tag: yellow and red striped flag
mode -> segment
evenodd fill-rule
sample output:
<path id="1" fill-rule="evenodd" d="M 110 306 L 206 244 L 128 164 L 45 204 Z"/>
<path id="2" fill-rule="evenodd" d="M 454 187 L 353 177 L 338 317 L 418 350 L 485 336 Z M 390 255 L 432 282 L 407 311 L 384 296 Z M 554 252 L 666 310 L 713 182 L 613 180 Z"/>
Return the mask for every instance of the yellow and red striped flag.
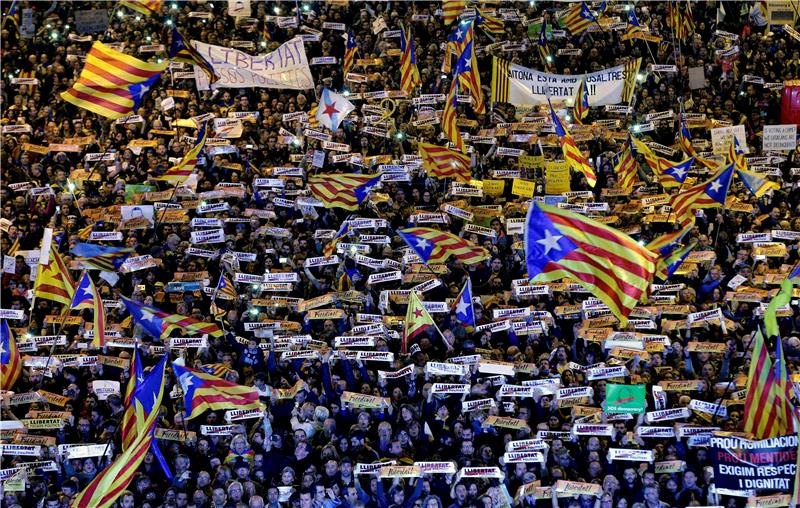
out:
<path id="1" fill-rule="evenodd" d="M 119 5 L 125 6 L 146 16 L 153 14 L 157 14 L 161 12 L 163 4 L 163 0 L 121 0 Z"/>
<path id="2" fill-rule="evenodd" d="M 609 307 L 612 313 L 625 325 L 632 310 L 648 291 L 656 270 L 657 255 L 640 245 L 633 239 L 619 231 L 576 213 L 535 202 L 530 206 L 526 220 L 524 245 L 529 278 L 544 282 L 553 281 L 566 277 L 575 280 Z"/>
<path id="3" fill-rule="evenodd" d="M 104 305 L 101 297 L 96 287 L 88 273 L 84 273 L 75 291 L 73 299 L 70 306 L 72 310 L 92 309 L 93 315 L 93 327 L 92 325 L 93 339 L 90 345 L 97 348 L 105 346 L 106 342 L 105 330 L 106 316 Z"/>
<path id="4" fill-rule="evenodd" d="M 221 273 L 212 299 L 220 298 L 224 300 L 235 300 L 238 298 L 238 294 L 234 285 L 229 276 L 225 273 Z"/>
<path id="5" fill-rule="evenodd" d="M 477 25 L 482 26 L 484 30 L 492 34 L 497 35 L 503 34 L 505 30 L 504 21 L 496 17 L 489 14 L 485 11 L 478 7 L 476 7 L 476 18 L 475 18 Z"/>
<path id="6" fill-rule="evenodd" d="M 22 363 L 16 341 L 6 319 L 0 320 L 0 389 L 5 390 L 11 390 L 20 376 L 22 371 Z"/>
<path id="7" fill-rule="evenodd" d="M 164 389 L 164 372 L 168 355 L 164 355 L 135 393 L 134 398 L 139 398 L 153 408 L 137 428 L 141 429 L 136 435 L 129 447 L 125 450 L 106 468 L 99 473 L 75 498 L 70 506 L 74 508 L 110 508 L 117 499 L 127 487 L 142 463 L 153 442 L 155 426 L 163 397 Z"/>
<path id="8" fill-rule="evenodd" d="M 443 18 L 446 25 L 449 25 L 458 18 L 461 13 L 466 7 L 466 0 L 443 0 L 442 3 Z"/>
<path id="9" fill-rule="evenodd" d="M 573 107 L 573 114 L 575 123 L 579 125 L 583 125 L 583 121 L 588 114 L 590 108 L 589 103 L 588 90 L 586 86 L 585 75 L 581 80 L 576 91 Z"/>
<path id="10" fill-rule="evenodd" d="M 323 249 L 323 255 L 328 258 L 332 256 L 336 253 L 336 248 L 337 244 L 349 234 L 351 233 L 350 223 L 346 220 L 340 227 L 340 229 L 336 233 L 334 237 Z"/>
<path id="11" fill-rule="evenodd" d="M 553 109 L 552 104 L 550 104 L 551 120 L 562 149 L 563 154 L 566 160 L 571 167 L 584 175 L 590 187 L 595 187 L 597 180 L 596 176 L 588 161 L 583 155 L 568 130 L 563 125 Z"/>
<path id="12" fill-rule="evenodd" d="M 114 50 L 97 40 L 92 46 L 87 56 L 85 64 L 77 80 L 70 89 L 60 94 L 64 100 L 74 105 L 112 119 L 117 119 L 130 114 L 137 110 L 143 98 L 169 64 L 168 60 L 155 64 L 146 62 Z"/>
<path id="13" fill-rule="evenodd" d="M 592 24 L 597 22 L 595 17 L 589 9 L 584 1 L 579 4 L 575 4 L 567 10 L 563 17 L 559 20 L 563 27 L 565 25 L 572 35 L 580 34 L 589 28 Z"/>
<path id="14" fill-rule="evenodd" d="M 352 211 L 358 209 L 359 204 L 365 199 L 373 187 L 380 181 L 381 175 L 343 174 L 314 175 L 309 177 L 308 186 L 313 196 L 322 202 L 327 209 L 337 207 Z"/>
<path id="15" fill-rule="evenodd" d="M 183 183 L 194 171 L 197 165 L 198 159 L 201 152 L 205 146 L 208 137 L 207 126 L 207 122 L 204 122 L 199 128 L 198 135 L 193 146 L 176 165 L 170 168 L 162 175 L 152 180 L 165 181 L 175 183 Z"/>
<path id="16" fill-rule="evenodd" d="M 68 269 L 66 265 L 56 249 L 56 242 L 52 242 L 49 255 L 48 263 L 44 265 L 39 264 L 33 292 L 35 297 L 54 301 L 67 306 L 71 305 L 75 290 L 75 285 L 69 274 Z"/>
<path id="17" fill-rule="evenodd" d="M 670 196 L 670 205 L 679 222 L 684 223 L 688 218 L 692 216 L 695 209 L 710 208 L 725 205 L 728 190 L 733 176 L 734 163 L 726 168 L 722 168 L 713 176 L 709 180 L 702 182 L 674 195 Z"/>
<path id="18" fill-rule="evenodd" d="M 424 227 L 414 227 L 398 230 L 398 234 L 421 259 L 426 264 L 443 264 L 452 255 L 466 264 L 474 264 L 489 258 L 489 254 L 487 250 L 451 233 Z"/>
<path id="19" fill-rule="evenodd" d="M 466 153 L 466 147 L 457 124 L 457 92 L 459 75 L 457 70 L 453 80 L 444 107 L 442 115 L 442 129 L 445 135 L 455 146 L 461 153 Z"/>
<path id="20" fill-rule="evenodd" d="M 782 392 L 775 368 L 769 354 L 769 350 L 766 344 L 759 328 L 753 340 L 753 348 L 748 376 L 747 389 L 744 411 L 744 431 L 751 433 L 758 439 L 763 439 L 789 434 L 793 428 L 792 418 L 783 410 L 787 405 L 791 406 L 791 402 L 786 400 L 786 393 Z"/>
<path id="21" fill-rule="evenodd" d="M 634 156 L 630 135 L 623 145 L 621 152 L 614 157 L 614 171 L 617 176 L 618 186 L 626 190 L 631 190 L 636 182 L 638 170 L 638 164 Z"/>
<path id="22" fill-rule="evenodd" d="M 343 61 L 343 65 L 344 71 L 343 75 L 345 78 L 352 68 L 354 63 L 356 54 L 358 49 L 357 41 L 351 30 L 348 30 L 344 56 Z M 309 116 L 313 118 L 313 114 Z"/>
<path id="23" fill-rule="evenodd" d="M 439 330 L 434 321 L 420 300 L 415 291 L 412 290 L 410 294 L 408 304 L 406 316 L 404 322 L 404 333 L 401 345 L 401 352 L 406 354 L 409 341 L 432 327 Z"/>
<path id="24" fill-rule="evenodd" d="M 414 88 L 421 83 L 420 75 L 416 63 L 415 47 L 410 28 L 407 30 L 401 30 L 400 39 L 401 50 L 402 52 L 400 60 L 401 80 L 401 89 L 405 92 L 407 96 L 410 96 Z"/>
<path id="25" fill-rule="evenodd" d="M 432 177 L 441 179 L 448 178 L 454 178 L 457 182 L 467 183 L 472 179 L 471 164 L 471 157 L 460 152 L 436 145 L 425 143 L 418 143 L 419 153 L 422 158 L 422 167 L 426 170 L 428 175 Z"/>
<path id="26" fill-rule="evenodd" d="M 183 392 L 186 418 L 191 419 L 198 416 L 207 410 L 214 410 L 235 408 L 240 409 L 261 409 L 263 406 L 259 399 L 258 391 L 252 387 L 236 384 L 201 371 L 173 364 L 173 369 Z"/>

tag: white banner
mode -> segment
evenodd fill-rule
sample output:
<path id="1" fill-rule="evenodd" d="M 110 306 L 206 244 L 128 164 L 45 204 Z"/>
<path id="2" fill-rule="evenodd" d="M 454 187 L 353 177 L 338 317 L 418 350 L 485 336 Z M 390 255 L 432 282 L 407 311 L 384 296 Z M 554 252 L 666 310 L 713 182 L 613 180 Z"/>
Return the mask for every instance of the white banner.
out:
<path id="1" fill-rule="evenodd" d="M 547 73 L 528 68 L 495 58 L 493 67 L 492 86 L 492 101 L 497 102 L 505 102 L 520 106 L 530 106 L 547 104 L 548 95 L 553 102 L 572 100 L 576 94 L 576 89 L 581 79 L 582 75 L 560 75 Z M 625 64 L 585 75 L 590 107 L 601 106 L 629 102 L 623 95 L 625 80 Z"/>
<path id="2" fill-rule="evenodd" d="M 220 78 L 213 86 L 210 85 L 206 74 L 195 66 L 195 77 L 198 90 L 208 90 L 212 88 L 273 88 L 303 90 L 315 88 L 305 52 L 302 39 L 295 37 L 272 52 L 265 55 L 253 56 L 234 49 L 192 41 L 192 45 L 207 59 Z"/>

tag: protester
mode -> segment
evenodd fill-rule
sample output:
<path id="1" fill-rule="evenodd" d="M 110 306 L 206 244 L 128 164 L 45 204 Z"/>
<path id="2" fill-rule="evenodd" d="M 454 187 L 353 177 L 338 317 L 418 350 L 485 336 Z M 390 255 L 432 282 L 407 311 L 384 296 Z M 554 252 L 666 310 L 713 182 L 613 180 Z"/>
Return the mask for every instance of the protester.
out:
<path id="1" fill-rule="evenodd" d="M 741 434 L 750 424 L 748 372 L 762 342 L 775 361 L 776 341 L 782 345 L 782 364 L 798 389 L 800 332 L 795 300 L 777 309 L 779 332 L 759 339 L 767 304 L 800 258 L 800 176 L 797 150 L 764 150 L 765 126 L 787 124 L 784 88 L 800 77 L 800 35 L 768 22 L 762 2 L 630 3 L 575 4 L 529 2 L 464 5 L 457 2 L 154 2 L 17 2 L 2 11 L 2 311 L 10 333 L 3 341 L 3 397 L 1 439 L 22 446 L 2 455 L 3 506 L 66 508 L 79 494 L 80 506 L 165 507 L 463 508 L 504 506 L 625 507 L 746 506 L 748 492 L 717 488 L 708 439 L 714 429 Z M 527 282 L 531 265 L 523 234 L 531 198 L 589 215 L 649 248 L 673 231 L 687 230 L 675 252 L 694 244 L 660 282 L 651 266 L 646 292 L 625 326 L 597 293 L 569 281 Z M 492 100 L 494 58 L 539 71 L 578 77 L 643 60 L 631 78 L 630 112 L 594 105 L 581 120 L 571 102 L 553 105 L 589 164 L 589 173 L 572 170 L 557 192 L 553 162 L 567 154 L 546 102 L 530 108 Z M 304 49 L 314 87 L 299 89 L 282 74 L 272 86 L 208 88 L 206 70 L 169 55 L 178 32 L 187 40 L 280 58 L 283 67 L 291 40 Z M 145 70 L 110 73 L 87 59 L 94 40 L 162 70 L 138 92 L 136 116 L 118 122 L 63 97 L 90 71 L 111 82 Z M 764 178 L 767 190 L 756 197 L 737 175 L 720 204 L 680 212 L 671 197 L 733 163 L 710 129 L 742 125 L 745 156 L 732 155 Z M 464 157 L 469 178 L 440 178 L 419 156 L 425 145 L 445 146 L 455 123 L 471 149 Z M 150 434 L 139 427 L 151 413 L 156 431 L 138 467 L 92 482 Z M 667 185 L 638 141 L 673 164 L 695 155 L 689 180 Z M 427 226 L 466 241 L 444 264 L 424 259 L 440 239 L 410 230 Z M 471 31 L 478 73 L 463 68 L 452 33 L 476 15 Z M 129 417 L 128 407 L 142 408 L 147 374 L 166 372 L 156 408 Z M 359 182 L 346 196 L 321 197 L 315 185 L 340 172 Z M 211 407 L 197 380 L 235 390 L 240 403 Z M 594 13 L 590 28 L 559 27 L 556 21 L 582 5 Z M 444 103 L 455 75 L 461 96 L 452 124 Z M 625 177 L 616 168 L 629 146 L 635 172 Z M 6 353 L 15 341 L 21 357 L 17 380 Z M 468 80 L 478 76 L 486 106 L 482 111 Z M 545 258 L 569 242 L 546 236 Z M 415 102 L 394 92 L 407 80 L 412 80 Z M 413 46 L 416 82 L 400 53 Z M 677 134 L 688 119 L 693 154 Z M 43 280 L 67 280 L 67 287 L 44 287 Z M 757 495 L 792 494 L 789 490 L 763 489 Z M 104 346 L 88 332 L 105 329 Z M 627 177 L 636 181 L 629 192 L 619 192 Z M 354 199 L 351 210 L 329 204 Z M 213 244 L 195 241 L 219 231 Z M 660 420 L 655 411 L 679 410 Z"/>

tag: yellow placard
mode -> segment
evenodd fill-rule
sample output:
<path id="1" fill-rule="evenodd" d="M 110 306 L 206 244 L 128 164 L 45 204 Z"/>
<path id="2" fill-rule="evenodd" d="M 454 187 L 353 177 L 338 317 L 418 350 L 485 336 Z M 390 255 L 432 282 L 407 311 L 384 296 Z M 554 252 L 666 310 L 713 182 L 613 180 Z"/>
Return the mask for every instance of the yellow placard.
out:
<path id="1" fill-rule="evenodd" d="M 490 196 L 499 196 L 503 194 L 504 190 L 505 180 L 497 180 L 485 179 L 482 180 L 484 193 Z"/>
<path id="2" fill-rule="evenodd" d="M 566 161 L 546 161 L 544 165 L 545 167 L 545 192 L 548 194 L 561 194 L 571 191 L 570 182 L 570 175 L 569 166 Z"/>
<path id="3" fill-rule="evenodd" d="M 535 182 L 526 180 L 518 179 L 514 179 L 512 187 L 512 194 L 523 197 L 532 198 L 534 194 L 535 190 Z"/>

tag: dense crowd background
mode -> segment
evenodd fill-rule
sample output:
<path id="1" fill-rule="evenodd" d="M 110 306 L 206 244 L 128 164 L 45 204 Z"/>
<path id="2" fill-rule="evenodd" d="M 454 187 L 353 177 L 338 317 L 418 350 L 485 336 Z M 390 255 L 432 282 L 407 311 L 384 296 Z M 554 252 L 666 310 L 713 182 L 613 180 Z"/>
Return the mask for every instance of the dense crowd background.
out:
<path id="1" fill-rule="evenodd" d="M 17 241 L 19 251 L 37 250 L 45 227 L 65 232 L 60 249 L 67 262 L 80 231 L 95 222 L 94 232 L 115 230 L 102 208 L 138 202 L 145 183 L 162 192 L 172 186 L 154 181 L 191 147 L 180 139 L 194 131 L 179 127 L 174 137 L 152 134 L 175 121 L 213 112 L 258 111 L 258 121 L 247 123 L 232 152 L 208 156 L 199 171 L 197 193 L 212 191 L 219 182 L 244 183 L 244 197 L 225 197 L 231 208 L 219 218 L 241 217 L 247 207 L 273 211 L 275 217 L 226 224 L 226 250 L 256 254 L 256 261 L 239 263 L 240 272 L 294 271 L 301 279 L 286 296 L 308 300 L 335 291 L 356 290 L 360 297 L 335 302 L 346 318 L 320 321 L 285 306 L 253 306 L 253 299 L 269 296 L 248 284 L 238 284 L 239 299 L 221 304 L 225 337 L 204 348 L 169 351 L 188 365 L 211 365 L 226 378 L 258 389 L 267 408 L 263 419 L 246 420 L 229 436 L 204 436 L 199 426 L 225 424 L 223 410 L 185 422 L 180 397 L 166 397 L 158 427 L 197 432 L 191 441 L 158 440 L 174 477 L 169 481 L 151 453 L 118 504 L 123 507 L 395 507 L 454 508 L 503 506 L 513 499 L 518 488 L 538 479 L 544 487 L 560 479 L 601 484 L 603 495 L 520 500 L 525 506 L 618 507 L 744 506 L 746 498 L 714 495 L 708 452 L 681 439 L 643 439 L 635 433 L 642 417 L 615 421 L 612 437 L 549 438 L 546 464 L 503 464 L 505 442 L 536 437 L 538 431 L 569 431 L 579 412 L 546 396 L 500 400 L 488 411 L 462 412 L 462 396 L 432 396 L 433 381 L 471 383 L 470 400 L 496 396 L 500 383 L 472 367 L 463 379 L 425 375 L 425 362 L 478 353 L 495 360 L 533 365 L 509 383 L 560 376 L 561 387 L 591 386 L 595 393 L 583 406 L 603 407 L 606 381 L 587 382 L 583 367 L 612 359 L 600 344 L 587 340 L 579 320 L 557 314 L 558 306 L 578 304 L 589 295 L 563 292 L 521 301 L 512 291 L 512 281 L 526 275 L 520 235 L 507 234 L 499 217 L 481 218 L 498 233 L 494 239 L 463 234 L 491 251 L 487 262 L 468 266 L 453 260 L 425 300 L 440 301 L 455 297 L 468 276 L 481 303 L 475 307 L 478 324 L 490 322 L 493 308 L 530 305 L 553 316 L 547 333 L 517 336 L 509 332 L 471 332 L 451 314 L 433 314 L 443 336 L 429 332 L 412 355 L 401 355 L 398 338 L 379 337 L 375 349 L 396 353 L 395 363 L 344 361 L 324 349 L 313 359 L 286 361 L 271 346 L 275 340 L 256 338 L 243 323 L 277 318 L 300 323 L 301 331 L 330 346 L 355 325 L 357 312 L 404 316 L 404 304 L 379 308 L 379 291 L 412 286 L 399 282 L 373 287 L 366 280 L 371 271 L 346 256 L 340 265 L 304 269 L 305 258 L 320 256 L 326 241 L 315 237 L 316 230 L 338 230 L 348 212 L 318 208 L 314 214 L 273 204 L 303 186 L 303 179 L 290 179 L 285 192 L 256 200 L 251 183 L 272 167 L 294 165 L 290 158 L 321 146 L 309 137 L 296 145 L 284 138 L 303 135 L 300 121 L 282 122 L 282 114 L 312 109 L 323 86 L 352 93 L 400 89 L 399 59 L 386 55 L 398 42 L 372 33 L 373 20 L 382 15 L 390 29 L 411 26 L 424 93 L 445 93 L 450 79 L 440 70 L 449 28 L 443 25 L 438 2 L 253 2 L 255 24 L 237 23 L 223 2 L 165 2 L 163 15 L 147 17 L 108 2 L 31 2 L 37 34 L 24 40 L 9 22 L 2 30 L 2 123 L 31 125 L 31 133 L 2 135 L 2 184 L 3 254 Z M 344 55 L 343 32 L 322 29 L 323 21 L 345 23 L 358 40 L 360 58 L 382 58 L 383 66 L 369 68 L 367 84 L 344 84 L 341 64 L 313 66 L 316 90 L 240 89 L 196 92 L 194 81 L 165 73 L 138 110 L 145 122 L 120 126 L 62 101 L 59 96 L 77 76 L 90 42 L 75 41 L 75 10 L 109 8 L 111 23 L 101 40 L 122 43 L 132 55 L 141 44 L 169 44 L 168 20 L 189 38 L 227 47 L 234 41 L 252 41 L 259 52 L 271 50 L 300 32 L 263 22 L 266 16 L 293 16 L 299 6 L 304 25 L 323 32 L 321 41 L 305 43 L 307 58 Z M 760 318 L 757 303 L 735 302 L 725 297 L 730 279 L 742 274 L 750 287 L 767 289 L 763 275 L 800 261 L 795 241 L 784 258 L 754 258 L 750 244 L 736 244 L 736 234 L 781 229 L 800 231 L 800 190 L 796 152 L 779 164 L 782 188 L 757 200 L 736 183 L 730 194 L 755 207 L 753 214 L 707 209 L 690 235 L 715 256 L 668 281 L 685 285 L 674 301 L 694 311 L 719 307 L 734 326 L 651 331 L 668 335 L 672 346 L 626 361 L 633 382 L 648 384 L 648 409 L 654 408 L 649 388 L 662 380 L 703 380 L 693 392 L 668 392 L 667 407 L 686 407 L 690 398 L 713 402 L 741 389 L 749 365 L 749 340 Z M 659 64 L 678 64 L 678 74 L 641 72 L 629 125 L 642 121 L 645 114 L 685 106 L 686 111 L 745 126 L 751 155 L 760 153 L 763 125 L 779 123 L 780 91 L 741 81 L 748 74 L 776 83 L 800 77 L 800 44 L 750 11 L 754 2 L 728 3 L 722 20 L 714 2 L 693 3 L 695 34 L 678 49 L 665 22 L 666 2 L 636 2 L 638 21 L 671 45 L 649 45 Z M 129 371 L 109 365 L 66 366 L 57 361 L 47 374 L 26 367 L 14 391 L 20 393 L 43 389 L 69 398 L 63 408 L 42 402 L 2 407 L 2 419 L 21 419 L 36 409 L 70 412 L 62 431 L 29 431 L 55 437 L 57 443 L 107 443 L 118 454 L 123 403 L 119 394 L 100 401 L 91 389 L 94 379 L 129 381 Z M 124 232 L 121 244 L 158 259 L 161 266 L 122 275 L 114 287 L 95 278 L 107 300 L 122 294 L 172 312 L 213 321 L 209 296 L 200 292 L 164 293 L 178 272 L 204 272 L 213 287 L 224 267 L 220 257 L 209 259 L 187 254 L 191 229 L 187 222 Z M 388 183 L 353 216 L 389 219 L 389 227 L 374 231 L 393 240 L 371 256 L 399 259 L 403 245 L 394 233 L 417 211 L 436 211 L 445 198 L 445 183 L 421 174 L 406 183 Z M 31 470 L 25 490 L 4 492 L 2 507 L 64 507 L 108 462 L 97 457 L 65 461 L 53 445 L 38 460 L 55 460 L 57 471 Z M 439 142 L 439 126 L 413 127 L 417 109 L 399 99 L 389 140 L 364 134 L 361 116 L 353 113 L 333 138 L 365 156 L 416 154 L 417 141 Z M 559 74 L 582 74 L 616 65 L 632 55 L 653 63 L 643 41 L 622 42 L 616 31 L 592 31 L 584 36 L 553 39 L 552 48 L 581 48 L 582 57 L 556 57 L 553 65 Z M 61 312 L 59 304 L 31 297 L 31 268 L 19 254 L 13 268 L 2 273 L 2 308 L 24 309 L 25 319 L 8 323 L 24 336 L 53 335 L 59 328 L 44 320 Z M 506 34 L 492 37 L 477 29 L 479 66 L 487 102 L 492 54 L 541 70 L 532 36 L 521 21 L 506 21 Z M 382 480 L 373 474 L 353 474 L 358 465 L 387 459 L 406 465 L 421 460 L 454 460 L 458 466 L 499 466 L 505 479 L 459 479 L 450 474 Z M 598 170 L 596 197 L 617 206 L 632 198 L 601 198 L 600 190 L 614 187 L 612 140 L 600 138 L 581 144 Z M 681 472 L 656 474 L 652 464 L 608 461 L 608 447 L 653 449 L 657 461 L 685 460 Z M 633 237 L 646 243 L 673 225 L 644 223 L 642 209 L 627 209 L 615 227 L 637 230 Z M 516 167 L 515 158 L 494 157 L 488 145 L 476 144 L 474 176 Z M 791 372 L 799 372 L 800 324 L 795 315 L 780 320 Z M 500 103 L 481 116 L 462 106 L 458 113 L 484 129 L 515 118 L 514 107 Z M 696 413 L 680 422 L 740 431 L 741 406 L 731 405 L 726 419 Z M 43 348 L 31 355 L 87 353 L 81 325 L 66 325 L 67 347 Z M 388 397 L 385 408 L 359 410 L 340 401 L 344 390 Z M 46 145 L 91 135 L 81 152 L 33 153 L 23 144 Z M 542 2 L 513 3 L 525 18 L 552 17 L 559 5 Z M 152 366 L 157 358 L 150 345 L 165 345 L 131 325 L 122 336 L 140 338 L 145 365 Z M 669 147 L 675 143 L 676 123 L 664 122 L 644 136 Z M 523 419 L 529 426 L 516 430 L 481 425 L 491 413 Z M 503 197 L 472 198 L 471 206 L 523 202 L 507 186 Z M 690 353 L 686 346 L 694 341 L 726 343 L 724 353 Z M 737 35 L 738 54 L 721 59 L 715 51 L 728 46 L 718 29 Z M 52 194 L 35 196 L 8 186 L 21 181 L 52 188 Z M 527 43 L 525 51 L 482 50 L 490 43 L 505 40 Z M 690 89 L 688 67 L 705 67 L 706 87 Z M 393 371 L 414 364 L 412 376 L 385 380 L 377 370 Z M 84 161 L 85 153 L 115 153 L 114 161 L 95 165 Z M 170 111 L 160 110 L 168 90 L 186 90 Z M 134 139 L 156 139 L 158 145 L 136 153 L 126 146 Z M 293 399 L 278 399 L 275 392 L 300 382 L 304 383 Z M 128 314 L 114 305 L 107 310 L 110 329 Z M 132 349 L 109 347 L 100 354 L 130 359 Z M 33 459 L 3 455 L 3 469 Z M 287 228 L 289 237 L 265 235 L 264 226 Z M 14 77 L 37 77 L 37 86 L 12 85 Z M 525 207 L 506 207 L 505 217 L 524 217 Z M 582 177 L 573 172 L 572 190 L 589 189 Z M 454 217 L 447 229 L 459 234 L 464 222 Z M 525 170 L 523 175 L 541 182 L 541 170 Z M 80 170 L 92 172 L 91 182 L 74 177 Z M 194 10 L 213 13 L 210 19 L 189 16 Z M 585 123 L 606 117 L 598 107 Z M 345 168 L 328 160 L 322 172 Z M 708 130 L 697 129 L 693 136 L 708 139 Z M 169 376 L 167 391 L 175 391 L 175 377 Z M 643 183 L 654 179 L 642 168 Z"/>

